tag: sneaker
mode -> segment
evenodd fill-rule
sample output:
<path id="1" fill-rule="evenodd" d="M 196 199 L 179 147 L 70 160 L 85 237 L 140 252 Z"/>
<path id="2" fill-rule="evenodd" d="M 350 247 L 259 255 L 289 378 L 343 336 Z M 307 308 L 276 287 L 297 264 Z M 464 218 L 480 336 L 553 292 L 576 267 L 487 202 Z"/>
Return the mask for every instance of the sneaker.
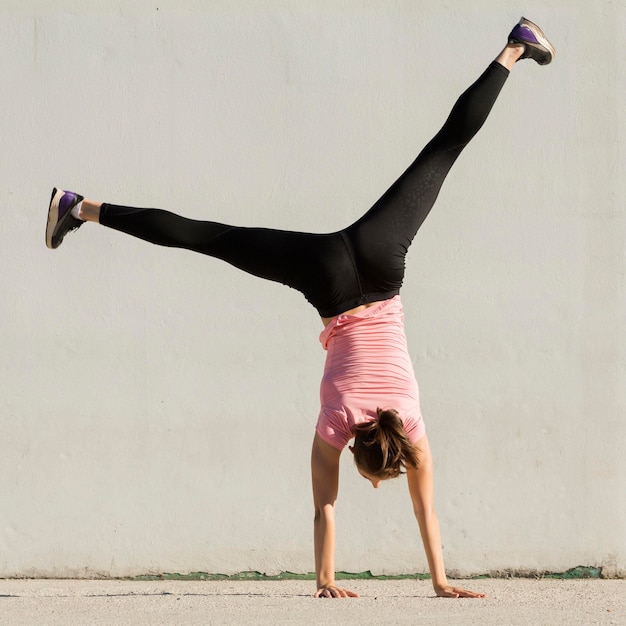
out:
<path id="1" fill-rule="evenodd" d="M 71 215 L 71 211 L 77 204 L 83 200 L 83 196 L 79 195 L 75 193 L 54 188 L 52 192 L 48 213 L 46 233 L 46 244 L 48 248 L 54 249 L 60 246 L 64 237 L 67 233 L 80 227 L 84 222 Z"/>
<path id="2" fill-rule="evenodd" d="M 519 43 L 524 44 L 525 50 L 520 59 L 531 58 L 541 65 L 546 65 L 550 63 L 556 54 L 555 49 L 545 36 L 541 29 L 535 24 L 523 17 L 513 29 L 509 35 L 508 43 Z"/>

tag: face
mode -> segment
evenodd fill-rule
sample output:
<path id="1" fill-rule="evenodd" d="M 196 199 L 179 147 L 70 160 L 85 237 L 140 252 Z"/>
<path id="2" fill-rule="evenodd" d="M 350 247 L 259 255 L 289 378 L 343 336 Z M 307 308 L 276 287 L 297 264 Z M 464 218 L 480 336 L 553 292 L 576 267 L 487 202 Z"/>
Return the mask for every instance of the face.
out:
<path id="1" fill-rule="evenodd" d="M 382 479 L 370 475 L 366 472 L 357 467 L 357 470 L 361 476 L 365 478 L 370 481 L 372 485 L 375 489 L 379 488 Z M 354 450 L 353 446 L 349 446 L 349 450 L 354 454 Z"/>
<path id="2" fill-rule="evenodd" d="M 382 481 L 380 478 L 374 477 L 361 470 L 360 468 L 357 468 L 360 475 L 370 481 L 374 489 L 380 488 L 379 487 Z"/>

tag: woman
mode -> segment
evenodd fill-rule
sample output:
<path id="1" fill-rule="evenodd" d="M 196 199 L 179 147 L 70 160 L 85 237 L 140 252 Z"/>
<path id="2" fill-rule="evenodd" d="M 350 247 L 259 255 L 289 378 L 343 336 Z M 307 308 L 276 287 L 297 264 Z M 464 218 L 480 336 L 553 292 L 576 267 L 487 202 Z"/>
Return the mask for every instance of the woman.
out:
<path id="1" fill-rule="evenodd" d="M 542 65 L 550 63 L 556 52 L 537 26 L 523 17 L 510 33 L 507 45 L 477 81 L 459 98 L 445 124 L 404 173 L 364 216 L 341 232 L 317 234 L 229 226 L 221 223 L 190 220 L 163 210 L 134 208 L 90 201 L 75 193 L 54 189 L 49 208 L 46 235 L 47 247 L 58 248 L 66 234 L 90 220 L 159 245 L 188 249 L 219 258 L 251 274 L 297 288 L 318 311 L 325 327 L 319 339 L 328 353 L 321 388 L 322 405 L 313 442 L 311 461 L 315 511 L 314 532 L 317 597 L 353 597 L 357 594 L 336 586 L 334 564 L 335 531 L 334 508 L 338 490 L 339 459 L 342 450 L 353 436 L 355 445 L 350 446 L 358 472 L 377 488 L 381 482 L 405 472 L 436 595 L 448 597 L 484 597 L 479 593 L 449 585 L 445 574 L 438 521 L 433 506 L 433 461 L 419 406 L 418 387 L 407 350 L 399 292 L 403 280 L 405 255 L 416 233 L 433 206 L 444 179 L 461 152 L 484 123 L 515 62 L 529 57 Z"/>

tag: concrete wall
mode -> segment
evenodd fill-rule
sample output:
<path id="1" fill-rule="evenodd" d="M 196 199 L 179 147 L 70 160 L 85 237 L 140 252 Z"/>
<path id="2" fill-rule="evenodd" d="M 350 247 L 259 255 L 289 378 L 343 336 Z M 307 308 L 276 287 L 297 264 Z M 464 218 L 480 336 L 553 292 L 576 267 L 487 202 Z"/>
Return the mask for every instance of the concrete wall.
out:
<path id="1" fill-rule="evenodd" d="M 498 2 L 378 2 L 289 0 L 1 1 L 0 6 L 0 177 L 0 313 L 0 576 L 117 576 L 161 572 L 312 571 L 312 514 L 308 458 L 318 407 L 318 384 L 325 354 L 316 340 L 322 324 L 297 292 L 247 276 L 219 262 L 183 251 L 161 249 L 88 224 L 52 253 L 44 247 L 45 213 L 52 185 L 75 189 L 94 199 L 171 209 L 195 218 L 321 232 L 345 227 L 374 202 L 441 125 L 455 99 L 498 52 L 521 9 Z M 559 50 L 553 66 L 519 63 L 484 129 L 458 162 L 409 256 L 404 298 L 407 327 L 436 465 L 437 500 L 447 567 L 465 574 L 499 570 L 564 570 L 577 565 L 603 566 L 605 574 L 626 570 L 626 352 L 624 62 L 625 9 L 618 2 L 528 1 L 522 11 L 543 26 Z M 427 570 L 404 481 L 392 481 L 377 492 L 358 476 L 344 454 L 338 509 L 337 569 L 398 574 Z"/>

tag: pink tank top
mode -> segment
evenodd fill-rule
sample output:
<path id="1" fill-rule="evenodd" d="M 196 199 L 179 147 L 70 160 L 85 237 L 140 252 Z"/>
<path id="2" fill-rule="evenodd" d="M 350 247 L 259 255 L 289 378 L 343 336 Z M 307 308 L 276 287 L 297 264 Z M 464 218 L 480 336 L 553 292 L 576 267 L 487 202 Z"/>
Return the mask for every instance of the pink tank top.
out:
<path id="1" fill-rule="evenodd" d="M 338 449 L 343 449 L 353 436 L 351 429 L 353 425 L 375 419 L 377 408 L 396 410 L 403 421 L 404 428 L 410 440 L 416 443 L 426 432 L 420 409 L 418 386 L 408 351 L 404 327 L 404 318 L 400 296 L 395 297 L 351 315 L 339 315 L 328 324 L 320 335 L 320 341 L 327 354 L 320 392 L 321 406 L 316 431 L 323 440 Z"/>

